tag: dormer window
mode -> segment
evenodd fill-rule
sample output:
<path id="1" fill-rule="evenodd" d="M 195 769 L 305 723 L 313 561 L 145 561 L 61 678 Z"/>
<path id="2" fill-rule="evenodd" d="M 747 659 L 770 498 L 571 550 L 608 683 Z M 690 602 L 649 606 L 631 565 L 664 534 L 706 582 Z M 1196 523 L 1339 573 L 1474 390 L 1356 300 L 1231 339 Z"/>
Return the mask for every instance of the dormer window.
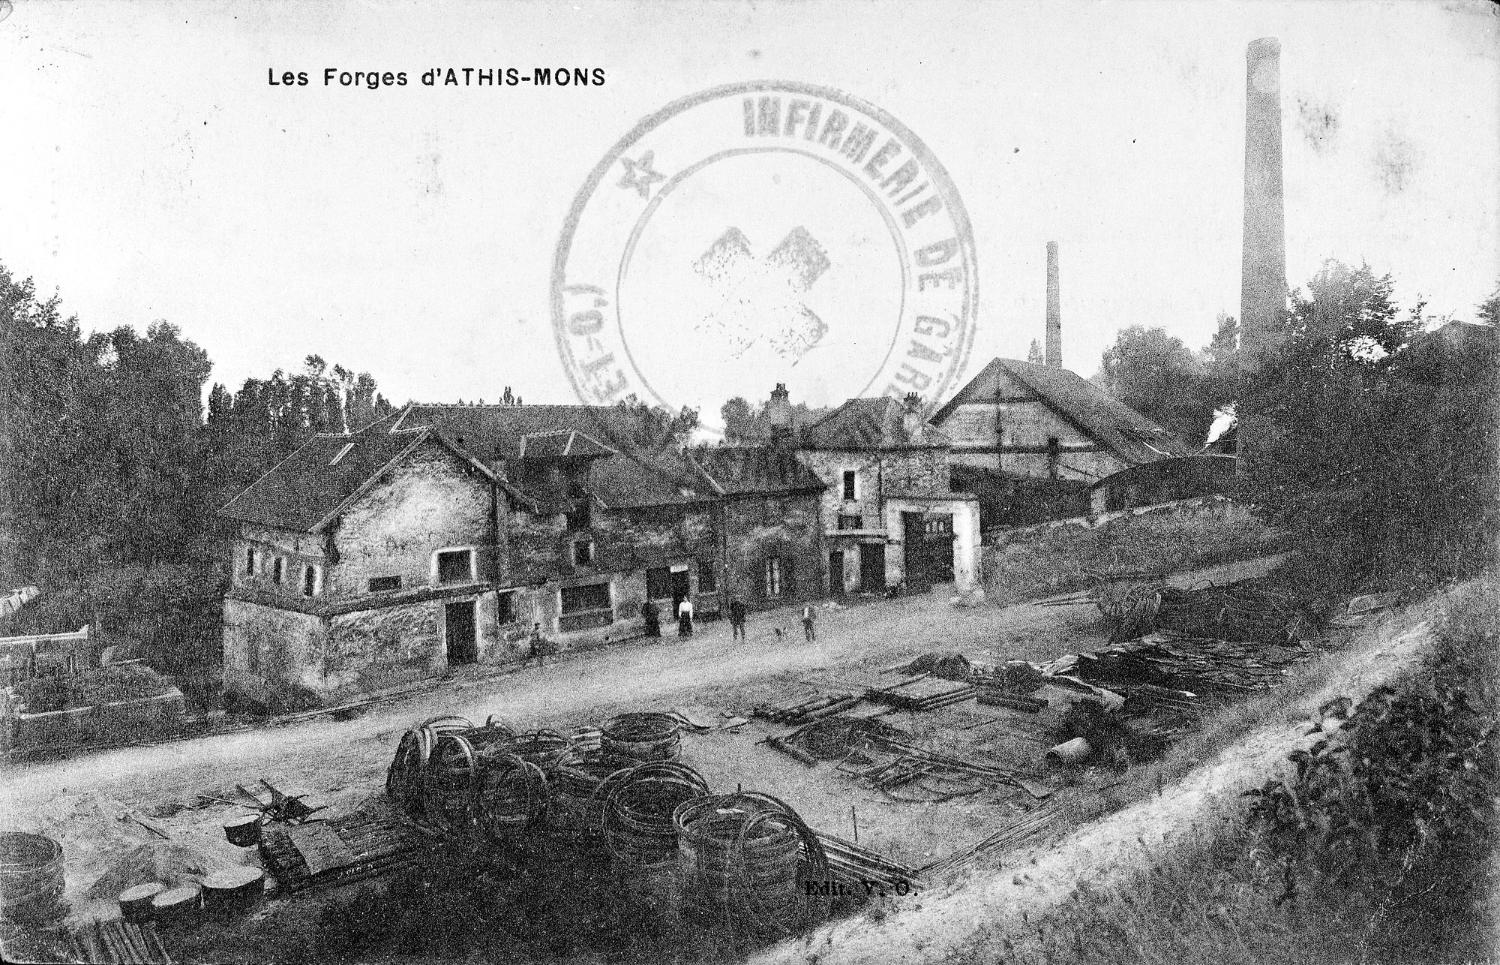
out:
<path id="1" fill-rule="evenodd" d="M 594 542 L 590 539 L 579 539 L 572 542 L 572 553 L 574 566 L 588 566 L 593 564 L 595 556 Z"/>

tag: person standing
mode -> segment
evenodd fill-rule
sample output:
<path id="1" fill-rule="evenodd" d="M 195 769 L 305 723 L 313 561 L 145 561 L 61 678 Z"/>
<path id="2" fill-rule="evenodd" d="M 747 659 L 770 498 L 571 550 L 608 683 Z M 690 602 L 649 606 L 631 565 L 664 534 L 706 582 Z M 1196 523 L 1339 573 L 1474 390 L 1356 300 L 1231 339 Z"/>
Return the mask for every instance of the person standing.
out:
<path id="1" fill-rule="evenodd" d="M 804 605 L 801 616 L 806 641 L 811 642 L 816 642 L 815 621 L 815 611 L 813 605 L 809 602 Z"/>
<path id="2" fill-rule="evenodd" d="M 693 618 L 694 610 L 692 602 L 689 598 L 684 597 L 677 609 L 679 637 L 686 638 L 693 636 Z"/>
<path id="3" fill-rule="evenodd" d="M 745 641 L 745 625 L 746 615 L 745 606 L 741 598 L 737 596 L 731 600 L 729 607 L 729 616 L 732 632 L 732 640 Z"/>
<path id="4" fill-rule="evenodd" d="M 539 669 L 543 668 L 545 655 L 552 651 L 551 641 L 542 633 L 540 623 L 535 623 L 530 639 L 530 654 L 526 662 L 529 663 L 531 658 L 537 659 Z"/>
<path id="5" fill-rule="evenodd" d="M 648 600 L 641 606 L 641 615 L 643 622 L 643 630 L 646 637 L 660 637 L 661 633 L 659 608 L 656 603 Z"/>

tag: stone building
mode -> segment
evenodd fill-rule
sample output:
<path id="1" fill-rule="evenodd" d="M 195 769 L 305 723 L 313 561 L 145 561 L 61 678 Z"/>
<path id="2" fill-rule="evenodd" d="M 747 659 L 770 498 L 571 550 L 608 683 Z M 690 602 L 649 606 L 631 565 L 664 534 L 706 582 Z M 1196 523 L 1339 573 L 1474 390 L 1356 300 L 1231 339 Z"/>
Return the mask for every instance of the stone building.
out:
<path id="1" fill-rule="evenodd" d="M 418 679 L 457 664 L 523 659 L 535 623 L 564 647 L 596 645 L 638 634 L 645 600 L 658 600 L 665 615 L 685 595 L 693 597 L 700 613 L 713 614 L 731 593 L 779 600 L 795 583 L 773 585 L 774 596 L 756 592 L 757 552 L 801 560 L 818 554 L 817 535 L 789 507 L 809 514 L 819 494 L 796 474 L 748 490 L 675 449 L 642 445 L 640 417 L 622 409 L 576 406 L 411 406 L 354 434 L 316 436 L 220 511 L 241 527 L 233 548 L 233 580 L 224 605 L 225 691 L 259 703 L 314 702 Z"/>
<path id="2" fill-rule="evenodd" d="M 979 503 L 973 495 L 952 491 L 949 481 L 949 443 L 945 435 L 924 421 L 917 396 L 851 399 L 815 423 L 799 430 L 790 424 L 788 391 L 778 384 L 765 413 L 774 438 L 795 449 L 798 459 L 825 483 L 821 509 L 828 592 L 836 596 L 852 592 L 878 593 L 903 582 L 912 590 L 923 590 L 936 583 L 953 581 L 963 592 L 979 585 Z"/>
<path id="3" fill-rule="evenodd" d="M 1192 450 L 1158 425 L 1059 364 L 1046 366 L 997 357 L 933 415 L 932 421 L 952 442 L 952 463 L 1000 472 L 1009 476 L 1093 482 L 1127 468 L 1162 459 L 1188 455 Z"/>

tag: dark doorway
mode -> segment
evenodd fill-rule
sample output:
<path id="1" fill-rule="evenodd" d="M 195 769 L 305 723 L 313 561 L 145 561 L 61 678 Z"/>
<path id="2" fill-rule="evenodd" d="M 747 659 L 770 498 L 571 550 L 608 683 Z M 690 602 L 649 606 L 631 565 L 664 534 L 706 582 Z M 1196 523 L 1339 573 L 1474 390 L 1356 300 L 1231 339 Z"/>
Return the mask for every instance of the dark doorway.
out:
<path id="1" fill-rule="evenodd" d="M 689 572 L 686 568 L 671 572 L 671 589 L 673 604 L 673 616 L 675 617 L 678 605 L 689 596 Z"/>
<path id="2" fill-rule="evenodd" d="M 831 551 L 828 558 L 829 566 L 829 590 L 831 595 L 840 596 L 845 595 L 844 551 Z"/>
<path id="3" fill-rule="evenodd" d="M 475 663 L 478 655 L 477 638 L 476 604 L 473 600 L 467 602 L 447 604 L 445 608 L 445 640 L 449 665 Z"/>
<path id="4" fill-rule="evenodd" d="M 952 516 L 948 514 L 902 513 L 906 578 L 909 590 L 920 592 L 930 589 L 932 584 L 953 581 L 954 537 Z"/>
<path id="5" fill-rule="evenodd" d="M 863 593 L 883 593 L 886 588 L 885 557 L 885 548 L 883 544 L 861 543 L 859 547 L 860 579 L 860 588 Z"/>

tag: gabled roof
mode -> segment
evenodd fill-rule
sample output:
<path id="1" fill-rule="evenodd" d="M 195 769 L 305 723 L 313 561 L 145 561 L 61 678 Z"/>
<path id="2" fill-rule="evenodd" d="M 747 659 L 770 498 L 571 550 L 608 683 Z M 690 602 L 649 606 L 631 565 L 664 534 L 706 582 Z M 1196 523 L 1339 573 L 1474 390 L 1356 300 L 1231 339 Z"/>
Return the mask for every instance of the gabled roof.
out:
<path id="1" fill-rule="evenodd" d="M 992 403 L 1000 387 L 1002 376 L 1007 375 L 1036 394 L 1042 403 L 1099 443 L 1131 463 L 1142 463 L 1164 458 L 1191 454 L 1191 448 L 1155 423 L 1070 370 L 996 357 L 934 415 L 933 421 L 940 423 L 959 405 L 967 403 Z"/>
<path id="2" fill-rule="evenodd" d="M 592 458 L 614 455 L 615 451 L 586 434 L 575 430 L 556 430 L 547 432 L 526 434 L 521 437 L 518 456 L 522 459 Z"/>
<path id="3" fill-rule="evenodd" d="M 359 495 L 386 469 L 429 440 L 440 443 L 490 477 L 489 471 L 435 430 L 393 431 L 399 417 L 394 414 L 352 434 L 317 434 L 220 509 L 222 515 L 243 522 L 305 532 L 317 531 Z"/>
<path id="4" fill-rule="evenodd" d="M 413 405 L 406 408 L 394 428 L 398 430 L 415 426 L 436 426 L 461 447 L 488 463 L 497 460 L 533 460 L 547 458 L 590 458 L 587 492 L 610 509 L 682 504 L 710 500 L 714 496 L 695 470 L 673 446 L 654 448 L 637 444 L 644 419 L 639 413 L 615 407 L 572 405 L 472 406 Z M 511 481 L 525 488 L 525 482 L 513 477 Z"/>
<path id="5" fill-rule="evenodd" d="M 945 433 L 924 421 L 921 433 L 915 438 L 907 432 L 904 419 L 905 409 L 903 402 L 891 397 L 850 399 L 826 416 L 804 429 L 799 440 L 799 447 L 808 449 L 847 450 L 925 447 L 942 447 L 950 444 Z"/>
<path id="6" fill-rule="evenodd" d="M 483 460 L 523 458 L 523 445 L 527 457 L 536 457 L 539 451 L 532 446 L 547 446 L 539 437 L 554 435 L 568 436 L 575 432 L 589 441 L 578 443 L 590 450 L 578 449 L 568 455 L 607 455 L 617 450 L 633 448 L 631 441 L 638 433 L 641 417 L 633 412 L 613 407 L 574 405 L 503 405 L 481 406 L 413 404 L 403 409 L 393 427 L 395 431 L 417 427 L 440 427 L 458 444 Z M 538 437 L 534 441 L 522 443 L 528 437 Z"/>
<path id="7" fill-rule="evenodd" d="M 756 495 L 785 495 L 822 492 L 826 485 L 820 478 L 800 462 L 792 450 L 767 446 L 722 446 L 694 449 L 687 455 L 718 492 L 731 496 Z"/>

